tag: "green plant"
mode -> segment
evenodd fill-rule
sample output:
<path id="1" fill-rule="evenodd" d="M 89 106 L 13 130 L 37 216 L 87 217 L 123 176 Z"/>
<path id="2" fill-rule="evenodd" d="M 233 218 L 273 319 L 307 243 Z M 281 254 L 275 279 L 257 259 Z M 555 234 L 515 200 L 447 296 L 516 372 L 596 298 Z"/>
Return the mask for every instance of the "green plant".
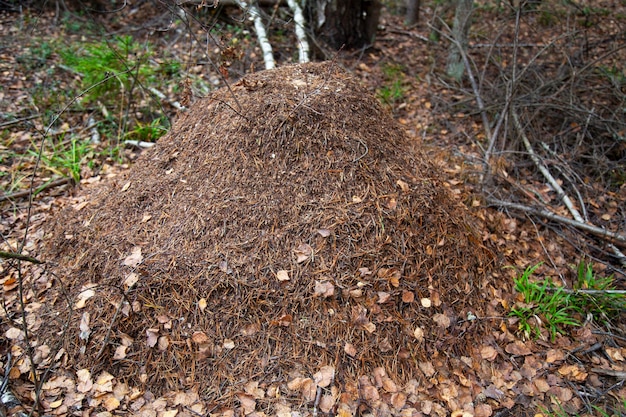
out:
<path id="1" fill-rule="evenodd" d="M 141 45 L 134 41 L 131 36 L 115 37 L 112 41 L 105 41 L 84 45 L 80 49 L 68 48 L 61 52 L 61 56 L 65 65 L 71 68 L 81 75 L 82 89 L 91 88 L 84 98 L 85 102 L 100 100 L 117 102 L 121 99 L 131 101 L 134 90 L 138 85 L 151 81 L 155 74 L 155 69 L 147 64 L 152 52 L 148 45 Z"/>
<path id="2" fill-rule="evenodd" d="M 126 138 L 136 140 L 148 142 L 153 142 L 157 140 L 166 133 L 169 128 L 169 121 L 165 118 L 158 118 L 147 124 L 140 123 L 139 121 L 133 129 L 126 133 Z"/>
<path id="3" fill-rule="evenodd" d="M 81 169 L 83 164 L 94 157 L 94 153 L 91 145 L 89 141 L 72 138 L 68 141 L 64 140 L 64 135 L 61 135 L 57 141 L 51 139 L 46 142 L 48 146 L 44 146 L 40 157 L 42 168 L 62 177 L 70 177 L 74 182 L 79 182 L 81 177 Z M 39 153 L 37 146 L 33 146 L 28 152 L 31 157 L 37 158 Z"/>
<path id="4" fill-rule="evenodd" d="M 393 109 L 395 108 L 397 104 L 405 99 L 406 88 L 405 83 L 406 82 L 402 66 L 398 65 L 389 64 L 383 66 L 382 69 L 383 75 L 385 80 L 384 85 L 377 90 L 377 96 L 382 103 L 389 106 Z"/>
<path id="5" fill-rule="evenodd" d="M 541 264 L 528 267 L 519 277 L 514 279 L 515 288 L 523 297 L 523 302 L 518 302 L 511 310 L 510 315 L 517 318 L 520 332 L 527 338 L 540 336 L 542 327 L 547 329 L 552 340 L 560 333 L 564 333 L 567 326 L 580 326 L 579 318 L 583 316 L 590 316 L 606 324 L 612 318 L 624 310 L 626 306 L 623 292 L 613 291 L 613 276 L 602 278 L 597 277 L 594 273 L 591 265 L 581 261 L 577 269 L 577 279 L 572 290 L 568 290 L 560 286 L 556 286 L 548 276 L 540 281 L 534 281 L 530 278 Z"/>

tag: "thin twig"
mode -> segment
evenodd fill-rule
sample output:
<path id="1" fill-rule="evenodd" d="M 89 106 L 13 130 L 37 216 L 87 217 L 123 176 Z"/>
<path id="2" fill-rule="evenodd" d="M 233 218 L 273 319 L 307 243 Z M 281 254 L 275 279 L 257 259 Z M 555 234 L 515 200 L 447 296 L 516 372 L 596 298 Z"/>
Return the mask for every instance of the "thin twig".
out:
<path id="1" fill-rule="evenodd" d="M 546 219 L 563 223 L 572 226 L 590 233 L 597 237 L 613 242 L 622 246 L 626 247 L 626 236 L 619 233 L 608 231 L 605 229 L 592 225 L 586 223 L 582 223 L 572 219 L 558 215 L 545 209 L 531 207 L 520 204 L 508 202 L 492 198 L 487 198 L 487 204 L 494 206 L 498 206 L 518 210 L 546 218 Z"/>
<path id="2" fill-rule="evenodd" d="M 37 194 L 47 189 L 59 186 L 73 182 L 72 178 L 68 177 L 64 177 L 50 182 L 43 185 L 33 192 L 31 189 L 19 191 L 12 194 L 4 195 L 0 196 L 0 202 L 8 200 L 13 200 L 21 198 L 30 196 L 31 193 Z"/>
<path id="3" fill-rule="evenodd" d="M 5 259 L 13 259 L 25 261 L 36 264 L 43 264 L 44 262 L 32 257 L 25 255 L 12 252 L 0 251 L 0 258 Z"/>

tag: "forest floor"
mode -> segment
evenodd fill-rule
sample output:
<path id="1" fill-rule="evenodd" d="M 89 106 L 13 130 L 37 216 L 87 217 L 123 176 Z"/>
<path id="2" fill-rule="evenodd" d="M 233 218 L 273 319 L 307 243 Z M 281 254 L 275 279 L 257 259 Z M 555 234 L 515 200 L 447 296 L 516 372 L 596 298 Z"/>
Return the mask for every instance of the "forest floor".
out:
<path id="1" fill-rule="evenodd" d="M 240 392 L 208 396 L 195 386 L 157 394 L 131 377 L 68 367 L 64 350 L 39 338 L 47 324 L 37 311 L 52 300 L 54 280 L 45 267 L 26 260 L 2 259 L 0 278 L 3 294 L 0 351 L 6 386 L 27 410 L 50 415 L 110 415 L 139 414 L 148 416 L 321 415 L 483 416 L 578 415 L 626 415 L 626 333 L 624 243 L 626 224 L 626 125 L 624 114 L 626 91 L 626 4 L 607 2 L 593 6 L 545 5 L 524 12 L 516 29 L 516 15 L 508 6 L 484 4 L 477 9 L 469 54 L 486 108 L 481 113 L 470 82 L 458 83 L 443 76 L 449 43 L 437 36 L 435 15 L 451 16 L 452 11 L 433 4 L 424 5 L 419 25 L 407 28 L 393 6 L 384 7 L 375 45 L 367 49 L 334 53 L 316 46 L 317 54 L 350 71 L 382 104 L 439 171 L 443 186 L 481 222 L 480 237 L 497 253 L 497 266 L 482 289 L 487 315 L 471 318 L 487 329 L 485 338 L 462 348 L 468 354 L 455 358 L 444 353 L 415 362 L 420 378 L 406 379 L 377 367 L 355 382 L 334 382 L 335 369 L 328 367 L 270 382 L 254 378 L 240 383 Z M 219 18 L 208 8 L 189 9 L 196 19 L 185 23 L 168 10 L 142 3 L 92 19 L 83 14 L 58 11 L 3 11 L 0 15 L 0 215 L 1 251 L 38 257 L 47 222 L 65 207 L 84 208 L 86 192 L 120 179 L 142 152 L 142 146 L 162 136 L 176 120 L 181 106 L 189 106 L 218 87 L 234 84 L 240 77 L 263 67 L 252 24 L 233 11 Z M 573 217 L 554 183 L 550 184 L 532 159 L 519 131 L 525 131 L 536 151 L 587 222 L 615 234 L 607 238 L 560 220 Z M 291 63 L 297 54 L 287 11 L 271 10 L 270 37 L 278 64 Z M 507 98 L 526 123 L 519 130 L 512 112 L 495 140 L 490 139 Z M 515 58 L 527 69 L 513 93 L 506 90 Z M 559 79 L 563 67 L 572 71 L 558 85 L 545 80 Z M 146 335 L 153 346 L 163 347 L 156 333 Z M 537 265 L 528 283 L 521 280 L 523 272 Z M 561 217 L 549 219 L 537 210 L 547 210 Z M 483 115 L 493 118 L 489 132 L 485 128 Z M 75 309 L 83 308 L 89 297 L 76 300 Z M 115 352 L 115 360 L 125 359 L 123 349 Z"/>

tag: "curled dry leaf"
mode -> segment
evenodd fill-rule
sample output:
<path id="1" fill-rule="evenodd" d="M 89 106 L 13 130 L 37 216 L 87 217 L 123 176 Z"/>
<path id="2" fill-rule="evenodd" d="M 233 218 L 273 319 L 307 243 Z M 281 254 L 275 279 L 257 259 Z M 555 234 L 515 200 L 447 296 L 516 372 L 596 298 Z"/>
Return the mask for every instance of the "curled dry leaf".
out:
<path id="1" fill-rule="evenodd" d="M 320 282 L 316 280 L 315 283 L 314 293 L 314 297 L 322 297 L 327 298 L 333 296 L 335 288 L 331 282 L 325 281 Z"/>
<path id="2" fill-rule="evenodd" d="M 418 326 L 418 328 L 417 326 L 413 332 L 413 335 L 418 342 L 421 343 L 424 339 L 424 332 L 422 328 Z"/>
<path id="3" fill-rule="evenodd" d="M 157 329 L 151 328 L 146 330 L 147 341 L 146 342 L 147 346 L 152 348 L 153 347 L 157 344 L 158 340 L 158 336 L 159 330 Z"/>
<path id="4" fill-rule="evenodd" d="M 305 262 L 307 260 L 311 258 L 313 254 L 313 250 L 311 246 L 305 243 L 302 244 L 300 244 L 294 251 L 295 256 L 296 254 L 296 262 L 299 263 Z"/>
<path id="5" fill-rule="evenodd" d="M 330 385 L 334 378 L 335 372 L 335 367 L 327 365 L 320 368 L 318 372 L 314 374 L 314 380 L 319 387 L 325 388 Z"/>
<path id="6" fill-rule="evenodd" d="M 421 301 L 421 305 L 425 308 L 430 308 L 432 304 L 431 300 L 428 298 L 421 298 L 420 303 Z"/>
<path id="7" fill-rule="evenodd" d="M 490 361 L 494 361 L 496 358 L 498 354 L 496 350 L 496 349 L 491 346 L 483 346 L 480 350 L 480 352 L 481 358 Z"/>
<path id="8" fill-rule="evenodd" d="M 89 338 L 91 332 L 90 327 L 90 316 L 89 312 L 85 311 L 86 312 L 83 312 L 79 326 L 80 333 L 79 334 L 79 338 L 82 340 L 87 341 Z"/>
<path id="9" fill-rule="evenodd" d="M 443 314 L 438 313 L 433 316 L 433 320 L 439 326 L 445 329 L 446 328 L 450 327 L 451 323 L 451 318 Z"/>
<path id="10" fill-rule="evenodd" d="M 410 190 L 408 183 L 402 180 L 398 179 L 396 183 L 401 189 L 404 193 L 408 193 Z"/>
<path id="11" fill-rule="evenodd" d="M 277 279 L 282 282 L 285 281 L 289 281 L 290 279 L 288 271 L 284 270 L 279 270 L 276 275 Z"/>
<path id="12" fill-rule="evenodd" d="M 207 307 L 207 301 L 205 298 L 201 298 L 198 303 L 198 307 L 202 313 L 203 312 L 204 312 Z"/>
<path id="13" fill-rule="evenodd" d="M 245 392 L 250 395 L 256 399 L 261 399 L 265 398 L 265 392 L 263 389 L 259 388 L 259 382 L 257 381 L 250 381 L 245 385 L 244 390 Z"/>
<path id="14" fill-rule="evenodd" d="M 436 371 L 434 367 L 430 361 L 425 361 L 427 362 L 419 362 L 418 366 L 420 370 L 424 373 L 425 376 L 429 378 L 435 375 Z"/>
<path id="15" fill-rule="evenodd" d="M 158 344 L 157 342 L 158 348 L 158 350 L 162 351 L 166 351 L 168 349 L 169 345 L 169 340 L 168 336 L 162 336 L 158 338 Z"/>
<path id="16" fill-rule="evenodd" d="M 192 336 L 192 340 L 194 343 L 199 345 L 208 343 L 210 341 L 209 337 L 203 332 L 198 331 L 194 332 Z"/>
<path id="17" fill-rule="evenodd" d="M 391 405 L 397 410 L 399 410 L 403 408 L 406 404 L 407 399 L 407 395 L 405 393 L 401 392 L 394 392 L 391 396 L 390 401 L 391 399 Z"/>
<path id="18" fill-rule="evenodd" d="M 352 357 L 356 356 L 357 352 L 357 351 L 354 345 L 350 343 L 346 343 L 344 346 L 344 352 L 350 356 Z"/>
<path id="19" fill-rule="evenodd" d="M 123 262 L 123 265 L 126 266 L 133 268 L 137 267 L 142 261 L 143 260 L 142 251 L 141 247 L 137 246 L 136 246 L 131 249 L 131 254 L 126 257 Z"/>
<path id="20" fill-rule="evenodd" d="M 127 291 L 131 288 L 138 282 L 139 276 L 136 272 L 130 272 L 126 277 L 123 283 L 124 289 Z"/>
<path id="21" fill-rule="evenodd" d="M 223 345 L 224 349 L 231 350 L 235 348 L 235 344 L 233 340 L 229 339 L 225 339 Z"/>
<path id="22" fill-rule="evenodd" d="M 571 365 L 563 365 L 558 369 L 558 373 L 565 378 L 571 381 L 581 382 L 587 379 L 588 374 L 582 366 L 575 364 Z"/>
<path id="23" fill-rule="evenodd" d="M 94 296 L 95 296 L 95 292 L 93 289 L 87 288 L 80 292 L 77 297 L 77 300 L 74 306 L 75 309 L 81 309 L 85 307 L 86 303 L 87 300 Z"/>
<path id="24" fill-rule="evenodd" d="M 126 358 L 126 351 L 128 347 L 123 345 L 119 345 L 115 350 L 113 357 L 114 360 L 121 360 Z"/>
<path id="25" fill-rule="evenodd" d="M 415 296 L 413 292 L 409 291 L 403 291 L 402 296 L 402 301 L 405 303 L 412 303 L 414 300 Z"/>
<path id="26" fill-rule="evenodd" d="M 377 304 L 383 304 L 389 301 L 391 297 L 391 294 L 387 292 L 381 291 L 377 292 L 378 298 Z"/>

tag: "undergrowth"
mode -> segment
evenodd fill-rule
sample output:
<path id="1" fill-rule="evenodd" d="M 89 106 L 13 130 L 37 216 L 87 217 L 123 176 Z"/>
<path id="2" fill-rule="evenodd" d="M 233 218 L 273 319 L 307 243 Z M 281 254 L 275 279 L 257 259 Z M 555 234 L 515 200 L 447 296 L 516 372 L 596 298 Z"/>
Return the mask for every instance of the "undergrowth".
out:
<path id="1" fill-rule="evenodd" d="M 576 278 L 573 284 L 573 289 L 568 289 L 555 284 L 551 277 L 546 277 L 542 280 L 533 280 L 532 276 L 541 263 L 529 267 L 518 277 L 514 279 L 515 289 L 522 297 L 511 310 L 510 315 L 518 319 L 519 332 L 526 338 L 540 338 L 542 329 L 547 330 L 552 341 L 559 334 L 565 334 L 570 326 L 580 326 L 584 320 L 592 320 L 602 325 L 606 326 L 626 308 L 626 299 L 623 291 L 614 290 L 614 276 L 600 277 L 595 274 L 591 265 L 583 260 L 578 264 Z"/>

